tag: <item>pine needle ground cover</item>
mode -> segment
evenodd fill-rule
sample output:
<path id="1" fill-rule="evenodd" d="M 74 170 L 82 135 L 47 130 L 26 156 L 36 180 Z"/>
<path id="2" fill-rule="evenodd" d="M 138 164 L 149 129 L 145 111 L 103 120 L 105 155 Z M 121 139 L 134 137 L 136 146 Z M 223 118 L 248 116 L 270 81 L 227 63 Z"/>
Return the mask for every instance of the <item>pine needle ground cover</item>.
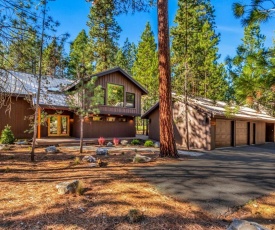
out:
<path id="1" fill-rule="evenodd" d="M 36 162 L 30 163 L 29 148 L 15 147 L 10 150 L 0 152 L 0 229 L 52 229 L 56 230 L 67 229 L 183 229 L 189 230 L 212 229 L 224 229 L 233 218 L 252 218 L 267 219 L 275 215 L 274 195 L 256 200 L 239 209 L 228 218 L 215 218 L 205 211 L 196 206 L 186 202 L 180 202 L 159 192 L 156 188 L 137 176 L 132 174 L 131 170 L 136 167 L 153 167 L 159 163 L 172 162 L 177 160 L 165 160 L 157 158 L 158 153 L 138 152 L 156 160 L 148 163 L 132 164 L 132 160 L 136 152 L 123 150 L 113 153 L 108 157 L 100 156 L 101 160 L 109 162 L 107 167 L 91 167 L 89 163 L 81 161 L 77 164 L 74 163 L 76 157 L 81 158 L 88 154 L 95 154 L 88 152 L 81 155 L 71 149 L 62 148 L 58 154 L 45 154 L 44 149 L 37 149 Z M 58 182 L 80 179 L 84 188 L 83 195 L 59 195 L 55 187 Z M 267 222 L 266 227 L 275 228 L 272 224 Z M 131 214 L 138 215 L 132 218 Z"/>

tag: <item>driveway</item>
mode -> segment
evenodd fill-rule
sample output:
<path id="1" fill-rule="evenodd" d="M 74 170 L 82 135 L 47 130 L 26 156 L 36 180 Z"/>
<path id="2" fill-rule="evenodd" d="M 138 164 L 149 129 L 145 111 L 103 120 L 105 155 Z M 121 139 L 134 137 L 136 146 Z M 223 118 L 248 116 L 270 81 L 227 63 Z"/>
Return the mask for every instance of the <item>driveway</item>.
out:
<path id="1" fill-rule="evenodd" d="M 138 175 L 144 178 L 164 194 L 171 196 L 179 200 L 186 201 L 196 204 L 215 215 L 224 215 L 232 210 L 234 207 L 242 205 L 255 198 L 275 192 L 275 143 L 269 143 L 269 144 L 222 149 L 218 149 L 208 152 L 201 156 L 197 157 L 191 157 L 184 161 L 160 165 L 156 167 L 143 167 L 132 171 Z"/>

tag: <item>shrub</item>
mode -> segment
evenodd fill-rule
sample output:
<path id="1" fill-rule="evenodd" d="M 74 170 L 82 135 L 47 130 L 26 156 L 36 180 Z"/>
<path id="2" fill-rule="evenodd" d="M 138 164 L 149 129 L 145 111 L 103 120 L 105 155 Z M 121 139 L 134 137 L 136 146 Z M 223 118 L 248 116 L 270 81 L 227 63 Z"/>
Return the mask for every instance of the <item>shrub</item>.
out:
<path id="1" fill-rule="evenodd" d="M 113 141 L 114 145 L 117 146 L 118 145 L 120 140 L 118 138 L 114 138 Z"/>
<path id="2" fill-rule="evenodd" d="M 4 144 L 13 144 L 15 140 L 14 136 L 10 128 L 12 127 L 8 125 L 7 124 L 3 130 L 2 129 L 1 138 L 1 143 Z"/>
<path id="3" fill-rule="evenodd" d="M 139 145 L 140 143 L 140 141 L 136 139 L 132 140 L 131 144 L 134 145 Z"/>
<path id="4" fill-rule="evenodd" d="M 81 158 L 77 157 L 74 159 L 74 164 L 76 165 L 80 164 L 80 159 Z"/>
<path id="5" fill-rule="evenodd" d="M 83 185 L 82 181 L 78 181 L 80 182 L 78 183 L 76 189 L 76 193 L 79 195 L 83 195 L 85 190 Z"/>
<path id="6" fill-rule="evenodd" d="M 105 139 L 104 137 L 100 137 L 99 139 L 98 137 L 98 141 L 99 145 L 102 145 L 100 146 L 104 145 Z"/>
<path id="7" fill-rule="evenodd" d="M 135 223 L 141 221 L 143 217 L 143 213 L 139 210 L 135 209 L 131 209 L 130 211 L 129 209 L 128 216 L 129 220 L 131 223 Z"/>
<path id="8" fill-rule="evenodd" d="M 146 147 L 153 147 L 154 145 L 153 141 L 149 140 L 147 140 L 144 145 Z"/>

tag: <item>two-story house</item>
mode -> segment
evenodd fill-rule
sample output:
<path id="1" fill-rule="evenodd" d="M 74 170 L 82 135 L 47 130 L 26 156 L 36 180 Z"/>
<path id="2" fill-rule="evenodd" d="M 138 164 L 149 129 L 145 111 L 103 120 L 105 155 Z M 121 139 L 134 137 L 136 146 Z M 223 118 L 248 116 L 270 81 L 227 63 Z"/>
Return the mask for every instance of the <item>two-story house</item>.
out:
<path id="1" fill-rule="evenodd" d="M 98 106 L 99 114 L 89 114 L 84 121 L 84 138 L 112 137 L 133 137 L 136 135 L 135 122 L 135 117 L 141 115 L 141 96 L 147 94 L 147 91 L 136 81 L 124 71 L 121 68 L 117 67 L 91 76 L 91 78 L 96 77 L 96 85 L 101 85 L 104 93 L 104 101 L 103 105 Z M 80 137 L 80 121 L 79 116 L 72 111 L 67 103 L 67 91 L 73 91 L 79 82 L 66 79 L 60 79 L 48 76 L 42 78 L 42 84 L 41 96 L 39 102 L 39 119 L 41 123 L 38 127 L 38 138 L 47 137 Z M 0 131 L 5 125 L 9 124 L 16 138 L 31 138 L 32 134 L 25 131 L 31 128 L 30 123 L 34 113 L 33 107 L 36 103 L 35 98 L 35 94 L 37 90 L 37 79 L 34 75 L 15 72 L 11 72 L 0 75 L 1 81 L 6 83 L 2 87 L 6 89 L 6 94 L 5 99 L 11 100 L 5 104 L 11 106 L 7 113 L 7 106 L 2 106 L 0 109 L 1 122 L 0 120 Z"/>

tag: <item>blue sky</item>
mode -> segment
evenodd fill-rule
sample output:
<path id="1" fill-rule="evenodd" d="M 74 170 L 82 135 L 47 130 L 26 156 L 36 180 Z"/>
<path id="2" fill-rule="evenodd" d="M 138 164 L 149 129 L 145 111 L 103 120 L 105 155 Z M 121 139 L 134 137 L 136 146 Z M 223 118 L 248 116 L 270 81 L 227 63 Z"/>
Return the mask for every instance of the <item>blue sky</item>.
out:
<path id="1" fill-rule="evenodd" d="M 241 38 L 243 37 L 243 28 L 241 27 L 240 20 L 234 18 L 232 11 L 232 4 L 236 0 L 211 0 L 212 5 L 214 6 L 216 18 L 216 31 L 221 34 L 221 40 L 219 46 L 219 52 L 221 55 L 221 60 L 222 62 L 227 55 L 234 56 L 236 48 L 241 42 Z M 49 3 L 49 14 L 61 23 L 60 27 L 58 29 L 58 34 L 69 32 L 70 36 L 69 41 L 73 41 L 78 34 L 83 29 L 88 30 L 86 23 L 88 19 L 87 17 L 89 13 L 90 3 L 88 3 L 84 0 L 57 0 Z M 118 22 L 122 29 L 121 37 L 119 43 L 122 45 L 126 38 L 128 37 L 131 42 L 135 42 L 137 44 L 148 20 L 151 23 L 155 36 L 157 35 L 157 12 L 154 7 L 149 13 L 141 13 L 122 15 L 117 18 Z M 261 26 L 262 32 L 266 37 L 266 46 L 271 46 L 272 42 L 272 37 L 274 37 L 274 20 L 272 20 Z M 169 0 L 169 18 L 171 27 L 177 11 L 177 0 Z M 69 50 L 69 45 L 67 45 L 67 53 Z"/>

